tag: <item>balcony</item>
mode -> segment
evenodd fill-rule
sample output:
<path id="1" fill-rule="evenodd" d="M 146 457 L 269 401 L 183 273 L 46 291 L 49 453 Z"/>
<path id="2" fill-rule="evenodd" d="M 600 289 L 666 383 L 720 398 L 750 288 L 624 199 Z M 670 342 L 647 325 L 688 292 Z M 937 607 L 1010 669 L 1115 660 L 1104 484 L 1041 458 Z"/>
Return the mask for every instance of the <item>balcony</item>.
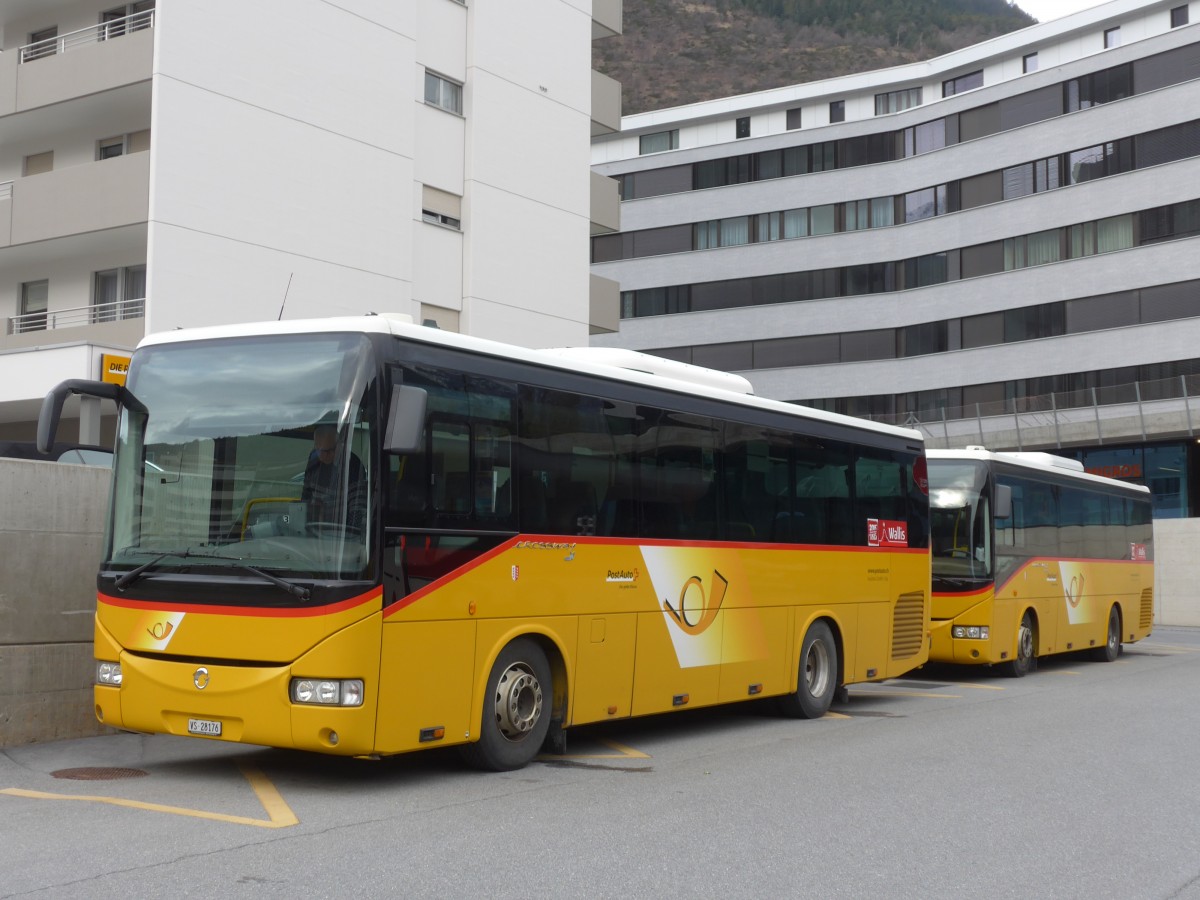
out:
<path id="1" fill-rule="evenodd" d="M 0 54 L 0 116 L 39 108 L 150 79 L 153 57 L 154 9 L 21 47 L 14 52 Z"/>
<path id="2" fill-rule="evenodd" d="M 623 0 L 593 0 L 592 7 L 592 39 L 595 40 L 618 35 L 622 33 L 623 7 Z"/>
<path id="3" fill-rule="evenodd" d="M 619 187 L 616 180 L 593 172 L 591 176 L 590 193 L 590 230 L 592 235 L 615 232 L 620 228 L 620 208 Z"/>
<path id="4" fill-rule="evenodd" d="M 8 317 L 5 321 L 5 333 L 0 338 L 0 350 L 14 350 L 82 342 L 109 344 L 132 347 L 145 335 L 145 298 L 133 299 L 73 308 L 31 313 Z"/>
<path id="5" fill-rule="evenodd" d="M 146 223 L 148 217 L 150 152 L 137 152 L 118 157 L 60 169 L 0 184 L 0 248 Z"/>
<path id="6" fill-rule="evenodd" d="M 620 82 L 594 70 L 590 73 L 592 78 L 591 93 L 591 136 L 613 133 L 620 130 L 622 101 Z"/>
<path id="7" fill-rule="evenodd" d="M 104 22 L 99 25 L 83 29 L 18 47 L 19 62 L 23 63 L 66 52 L 70 50 L 122 36 L 153 27 L 155 14 L 155 10 L 151 9 L 135 13 L 127 17 Z"/>

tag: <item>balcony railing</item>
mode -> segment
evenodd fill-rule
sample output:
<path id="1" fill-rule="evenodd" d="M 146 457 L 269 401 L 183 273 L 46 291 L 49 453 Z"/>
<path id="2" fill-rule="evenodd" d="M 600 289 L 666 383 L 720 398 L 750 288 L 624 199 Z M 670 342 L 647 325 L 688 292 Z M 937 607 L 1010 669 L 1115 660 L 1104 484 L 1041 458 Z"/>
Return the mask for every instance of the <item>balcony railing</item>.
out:
<path id="1" fill-rule="evenodd" d="M 20 64 L 65 52 L 80 46 L 96 43 L 122 36 L 129 33 L 153 27 L 154 23 L 155 10 L 151 9 L 138 12 L 120 19 L 113 20 L 58 36 L 34 42 L 18 48 Z"/>
<path id="2" fill-rule="evenodd" d="M 144 317 L 145 298 L 138 298 L 54 311 L 28 313 L 7 318 L 7 333 L 12 335 L 111 322 Z"/>
<path id="3" fill-rule="evenodd" d="M 1059 448 L 1087 443 L 1102 444 L 1131 439 L 1144 441 L 1155 435 L 1186 435 L 1194 438 L 1200 430 L 1200 375 L 1179 375 L 1173 377 L 1020 397 L 962 407 L 950 407 L 891 415 L 873 415 L 866 418 L 921 430 L 931 447 L 958 447 L 980 443 L 992 449 L 1024 449 L 1030 446 Z"/>

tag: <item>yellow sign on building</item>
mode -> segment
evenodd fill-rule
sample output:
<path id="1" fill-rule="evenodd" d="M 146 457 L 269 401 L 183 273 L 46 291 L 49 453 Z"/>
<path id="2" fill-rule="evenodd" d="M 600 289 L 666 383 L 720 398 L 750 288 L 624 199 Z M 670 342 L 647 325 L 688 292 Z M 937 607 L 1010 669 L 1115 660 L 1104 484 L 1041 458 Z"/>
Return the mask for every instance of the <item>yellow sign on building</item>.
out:
<path id="1" fill-rule="evenodd" d="M 110 354 L 102 354 L 101 358 L 102 364 L 102 382 L 124 385 L 126 378 L 130 361 L 130 356 Z"/>

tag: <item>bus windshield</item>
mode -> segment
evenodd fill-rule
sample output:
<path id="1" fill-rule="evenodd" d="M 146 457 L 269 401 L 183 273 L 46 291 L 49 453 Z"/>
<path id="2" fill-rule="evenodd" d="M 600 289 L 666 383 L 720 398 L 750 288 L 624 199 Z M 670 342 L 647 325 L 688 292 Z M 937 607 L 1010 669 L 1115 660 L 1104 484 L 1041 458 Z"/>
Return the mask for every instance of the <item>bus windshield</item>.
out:
<path id="1" fill-rule="evenodd" d="M 374 353 L 364 335 L 325 334 L 154 345 L 139 350 L 131 363 L 127 386 L 148 412 L 123 411 L 117 435 L 112 510 L 105 564 L 110 571 L 195 571 L 200 567 L 249 568 L 280 578 L 363 578 L 370 554 Z"/>
<path id="2" fill-rule="evenodd" d="M 993 553 L 986 466 L 982 463 L 969 461 L 942 461 L 930 459 L 928 463 L 930 494 L 932 574 L 934 578 L 985 579 L 992 575 Z"/>

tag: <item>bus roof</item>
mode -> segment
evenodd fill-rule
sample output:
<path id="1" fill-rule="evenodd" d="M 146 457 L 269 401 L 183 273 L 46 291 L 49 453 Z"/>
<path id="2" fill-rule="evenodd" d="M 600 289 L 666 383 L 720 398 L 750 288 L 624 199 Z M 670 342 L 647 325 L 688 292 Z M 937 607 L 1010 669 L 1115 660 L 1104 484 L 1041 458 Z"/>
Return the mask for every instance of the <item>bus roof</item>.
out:
<path id="1" fill-rule="evenodd" d="M 1085 472 L 1080 461 L 1043 452 L 991 451 L 981 447 L 972 446 L 962 449 L 926 450 L 929 461 L 963 459 L 999 462 L 1076 480 L 1092 482 L 1110 487 L 1115 486 L 1149 494 L 1149 487 Z"/>
<path id="2" fill-rule="evenodd" d="M 382 334 L 489 356 L 575 372 L 747 406 L 888 435 L 920 445 L 924 439 L 919 431 L 754 396 L 746 379 L 736 375 L 625 350 L 620 354 L 592 352 L 594 348 L 531 349 L 414 324 L 410 315 L 388 314 L 236 324 L 173 330 L 148 335 L 138 344 L 138 348 L 185 342 L 256 336 L 333 333 Z"/>

